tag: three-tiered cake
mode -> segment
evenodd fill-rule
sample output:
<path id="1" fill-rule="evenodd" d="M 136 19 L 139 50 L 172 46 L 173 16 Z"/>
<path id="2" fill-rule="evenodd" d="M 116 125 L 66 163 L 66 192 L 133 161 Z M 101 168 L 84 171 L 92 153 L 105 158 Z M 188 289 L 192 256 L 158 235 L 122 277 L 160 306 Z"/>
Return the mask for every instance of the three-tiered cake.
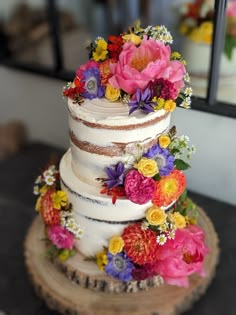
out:
<path id="1" fill-rule="evenodd" d="M 178 101 L 181 107 L 189 108 L 192 90 L 187 85 L 189 80 L 184 61 L 178 52 L 171 52 L 172 37 L 164 26 L 142 28 L 137 26 L 127 33 L 109 37 L 108 42 L 99 37 L 90 46 L 90 60 L 76 71 L 75 79 L 65 87 L 63 93 L 68 99 L 70 147 L 61 160 L 59 171 L 53 166 L 47 167 L 36 181 L 35 191 L 39 196 L 36 207 L 40 213 L 44 222 L 49 250 L 55 260 L 63 263 L 68 259 L 76 263 L 76 252 L 85 259 L 83 263 L 93 264 L 93 276 L 102 274 L 118 283 L 130 283 L 158 278 L 158 286 L 163 280 L 167 283 L 187 287 L 189 274 L 197 273 L 204 277 L 204 258 L 208 251 L 205 241 L 204 231 L 197 225 L 195 206 L 186 195 L 186 178 L 183 171 L 190 166 L 186 161 L 194 150 L 186 136 L 178 136 L 175 127 L 170 128 L 170 117 Z"/>

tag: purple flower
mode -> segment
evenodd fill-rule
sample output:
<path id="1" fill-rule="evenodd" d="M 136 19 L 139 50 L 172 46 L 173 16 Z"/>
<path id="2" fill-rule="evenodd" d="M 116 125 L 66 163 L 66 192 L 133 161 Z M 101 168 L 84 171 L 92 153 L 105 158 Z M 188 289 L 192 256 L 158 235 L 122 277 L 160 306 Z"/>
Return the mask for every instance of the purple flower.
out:
<path id="1" fill-rule="evenodd" d="M 113 187 L 120 186 L 118 185 L 123 185 L 124 181 L 124 169 L 125 171 L 124 164 L 121 162 L 120 162 L 115 165 L 111 167 L 107 167 L 106 170 L 106 171 L 108 178 L 105 180 L 107 184 L 109 189 L 110 189 Z"/>
<path id="2" fill-rule="evenodd" d="M 129 114 L 130 114 L 139 109 L 145 113 L 147 114 L 154 111 L 155 102 L 152 102 L 152 97 L 151 90 L 148 88 L 145 89 L 143 93 L 142 92 L 139 88 L 138 88 L 135 94 L 135 99 L 130 101 L 128 105 L 130 106 Z"/>
<path id="3" fill-rule="evenodd" d="M 131 274 L 134 266 L 132 262 L 130 260 L 125 254 L 126 253 L 121 253 L 114 255 L 110 253 L 107 254 L 108 259 L 108 263 L 105 267 L 105 272 L 116 279 L 123 281 L 130 281 L 132 280 L 132 276 Z"/>
<path id="4" fill-rule="evenodd" d="M 82 73 L 83 79 L 81 80 L 85 83 L 84 87 L 86 91 L 80 94 L 85 98 L 91 99 L 96 98 L 100 98 L 104 96 L 104 86 L 103 88 L 100 84 L 100 74 L 99 69 L 94 67 L 95 68 L 90 68 L 83 71 Z"/>
<path id="5" fill-rule="evenodd" d="M 148 158 L 155 159 L 155 160 L 157 163 L 159 170 L 160 177 L 161 176 L 166 176 L 170 174 L 174 167 L 174 156 L 170 154 L 170 153 L 167 149 L 163 148 L 161 148 L 158 144 L 154 144 L 151 148 L 149 148 L 147 152 L 143 154 L 143 156 Z"/>

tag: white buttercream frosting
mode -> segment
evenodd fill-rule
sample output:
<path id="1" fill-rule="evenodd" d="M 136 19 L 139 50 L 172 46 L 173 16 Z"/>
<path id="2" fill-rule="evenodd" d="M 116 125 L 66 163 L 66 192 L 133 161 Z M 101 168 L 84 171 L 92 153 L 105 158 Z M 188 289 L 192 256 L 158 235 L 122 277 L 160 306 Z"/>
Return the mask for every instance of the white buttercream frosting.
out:
<path id="1" fill-rule="evenodd" d="M 132 116 L 128 115 L 128 106 L 117 102 L 111 103 L 104 99 L 95 99 L 90 101 L 86 99 L 81 105 L 75 104 L 69 99 L 69 128 L 74 138 L 74 143 L 71 141 L 72 164 L 75 174 L 84 181 L 92 185 L 97 185 L 96 178 L 104 178 L 106 167 L 117 164 L 119 162 L 127 163 L 129 159 L 135 160 L 131 157 L 138 148 L 147 147 L 152 142 L 156 141 L 158 136 L 168 130 L 170 122 L 170 115 L 163 110 L 151 113 L 147 116 L 139 111 Z M 122 129 L 111 129 L 107 130 L 103 125 L 117 127 Z M 153 123 L 151 121 L 160 118 L 160 121 Z M 88 124 L 87 123 L 96 122 L 96 126 Z M 122 126 L 126 126 L 123 130 Z M 79 145 L 75 142 L 78 141 Z M 80 145 L 83 145 L 82 149 Z"/>
<path id="2" fill-rule="evenodd" d="M 120 102 L 110 102 L 104 98 L 96 98 L 91 100 L 85 99 L 81 105 L 76 104 L 69 98 L 68 103 L 69 109 L 73 116 L 91 123 L 96 123 L 109 126 L 123 126 L 143 123 L 154 119 L 154 118 L 163 116 L 165 114 L 165 110 L 161 110 L 157 111 L 147 114 L 145 114 L 138 110 L 133 113 L 129 116 L 129 106 Z"/>

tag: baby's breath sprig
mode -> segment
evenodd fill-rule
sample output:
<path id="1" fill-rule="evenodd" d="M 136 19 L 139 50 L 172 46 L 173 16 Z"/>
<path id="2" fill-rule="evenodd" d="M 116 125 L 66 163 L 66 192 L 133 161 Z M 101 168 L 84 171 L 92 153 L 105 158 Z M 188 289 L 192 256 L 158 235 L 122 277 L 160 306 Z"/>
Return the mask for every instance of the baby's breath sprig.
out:
<path id="1" fill-rule="evenodd" d="M 143 34 L 146 35 L 151 38 L 155 40 L 157 40 L 161 41 L 165 44 L 171 44 L 173 43 L 173 39 L 170 33 L 164 25 L 160 25 L 162 26 L 149 26 L 143 30 Z"/>
<path id="2" fill-rule="evenodd" d="M 61 225 L 64 227 L 73 234 L 74 234 L 77 239 L 81 239 L 83 235 L 84 232 L 78 223 L 77 224 L 73 216 L 72 209 L 69 211 L 61 211 L 60 213 Z"/>

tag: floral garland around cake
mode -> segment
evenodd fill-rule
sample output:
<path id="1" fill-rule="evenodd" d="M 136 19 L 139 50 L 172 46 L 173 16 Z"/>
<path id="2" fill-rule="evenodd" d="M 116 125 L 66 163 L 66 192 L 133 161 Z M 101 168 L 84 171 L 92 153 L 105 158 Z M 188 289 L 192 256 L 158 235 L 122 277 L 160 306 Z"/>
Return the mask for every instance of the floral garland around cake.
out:
<path id="1" fill-rule="evenodd" d="M 103 37 L 98 37 L 89 47 L 89 53 L 90 60 L 78 68 L 73 82 L 69 82 L 63 91 L 63 95 L 73 100 L 73 102 L 80 104 L 86 99 L 100 98 L 104 97 L 112 102 L 119 101 L 129 106 L 129 115 L 138 109 L 146 114 L 162 109 L 172 112 L 175 108 L 177 99 L 182 101 L 178 105 L 185 108 L 190 108 L 191 101 L 192 89 L 187 84 L 190 80 L 189 76 L 185 68 L 185 62 L 179 52 L 171 52 L 170 44 L 173 42 L 172 36 L 164 26 L 149 26 L 143 30 L 137 22 L 134 27 L 127 32 L 116 36 L 109 36 L 107 42 Z"/>
<path id="2" fill-rule="evenodd" d="M 38 177 L 36 178 L 34 188 L 34 194 L 38 196 L 36 203 L 35 208 L 41 215 L 45 226 L 46 241 L 48 246 L 47 255 L 52 258 L 58 257 L 61 261 L 63 261 L 74 255 L 76 251 L 74 246 L 76 239 L 80 239 L 83 235 L 83 231 L 79 225 L 76 222 L 73 217 L 72 205 L 68 203 L 67 193 L 60 189 L 60 174 L 54 163 L 44 169 Z"/>
<path id="3" fill-rule="evenodd" d="M 214 2 L 207 0 L 194 0 L 196 1 L 188 2 L 184 3 L 180 8 L 180 22 L 179 29 L 182 34 L 194 42 L 197 43 L 212 44 L 213 30 L 214 8 Z M 236 46 L 236 1 L 228 1 L 226 12 L 226 30 L 225 39 L 224 52 L 228 59 L 231 60 L 233 51 Z"/>
<path id="4" fill-rule="evenodd" d="M 184 136 L 177 137 L 176 128 L 172 127 L 167 134 L 163 134 L 158 138 L 156 143 L 147 150 L 137 155 L 133 164 L 127 163 L 128 167 L 120 162 L 106 168 L 107 178 L 102 180 L 104 186 L 101 192 L 112 196 L 113 204 L 120 197 L 124 197 L 137 204 L 145 204 L 152 200 L 152 205 L 147 208 L 144 219 L 137 223 L 131 224 L 126 227 L 121 235 L 113 236 L 108 243 L 108 247 L 96 254 L 96 261 L 100 269 L 116 279 L 123 281 L 142 280 L 158 275 L 162 277 L 166 283 L 181 286 L 187 287 L 189 282 L 188 276 L 196 272 L 204 277 L 204 258 L 208 251 L 205 241 L 204 231 L 196 225 L 197 221 L 197 212 L 196 205 L 187 197 L 186 188 L 186 179 L 183 171 L 191 166 L 183 158 L 191 159 L 191 155 L 195 150 L 195 146 L 190 146 L 188 137 Z M 143 150 L 137 145 L 138 151 Z"/>
<path id="5" fill-rule="evenodd" d="M 181 169 L 187 169 L 190 165 L 182 160 L 182 154 L 189 158 L 195 149 L 188 144 L 189 140 L 186 136 L 177 137 L 175 127 L 172 127 L 167 135 L 161 135 L 156 144 L 146 151 L 137 160 L 132 167 L 125 170 L 123 165 L 119 163 L 113 168 L 107 167 L 109 177 L 103 185 L 107 182 L 119 191 L 124 191 L 122 186 L 127 176 L 127 190 L 133 192 L 128 196 L 132 202 L 137 202 L 137 198 L 144 203 L 152 199 L 153 204 L 147 208 L 143 219 L 133 224 L 129 224 L 123 231 L 121 235 L 114 235 L 108 242 L 108 246 L 97 252 L 96 257 L 86 259 L 94 261 L 102 271 L 115 279 L 126 282 L 143 280 L 158 275 L 162 277 L 166 283 L 186 287 L 190 284 L 188 277 L 195 272 L 204 277 L 204 258 L 209 251 L 205 243 L 205 233 L 197 224 L 197 207 L 187 195 L 185 187 L 186 181 Z M 40 213 L 44 223 L 47 247 L 47 254 L 50 258 L 65 261 L 76 253 L 75 240 L 83 237 L 83 230 L 74 219 L 72 205 L 68 203 L 67 193 L 60 189 L 60 174 L 54 164 L 45 168 L 36 179 L 33 193 L 38 196 L 35 209 Z M 113 204 L 118 196 L 111 193 Z M 163 206 L 175 203 L 166 211 Z M 138 180 L 139 190 L 132 188 L 137 187 Z"/>

